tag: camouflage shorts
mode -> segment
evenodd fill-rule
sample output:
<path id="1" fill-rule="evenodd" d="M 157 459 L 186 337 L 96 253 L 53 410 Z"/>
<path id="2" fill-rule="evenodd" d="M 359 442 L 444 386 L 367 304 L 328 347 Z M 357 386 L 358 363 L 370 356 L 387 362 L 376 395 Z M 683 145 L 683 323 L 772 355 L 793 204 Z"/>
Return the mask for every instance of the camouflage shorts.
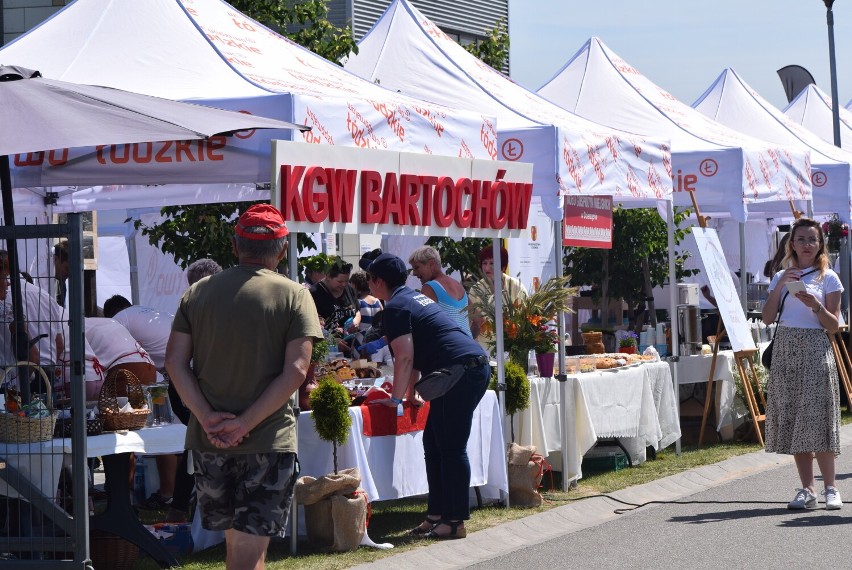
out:
<path id="1" fill-rule="evenodd" d="M 274 536 L 280 534 L 286 527 L 296 476 L 296 453 L 226 454 L 193 450 L 192 454 L 194 463 L 197 500 L 200 509 L 202 526 L 206 529 L 223 531 L 231 528 L 249 534 L 261 536 Z"/>

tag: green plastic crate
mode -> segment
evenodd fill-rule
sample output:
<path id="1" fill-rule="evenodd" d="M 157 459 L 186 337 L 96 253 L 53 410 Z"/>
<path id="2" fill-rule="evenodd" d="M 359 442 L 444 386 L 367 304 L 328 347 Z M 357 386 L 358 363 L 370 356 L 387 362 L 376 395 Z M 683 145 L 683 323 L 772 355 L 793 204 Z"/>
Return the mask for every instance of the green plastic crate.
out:
<path id="1" fill-rule="evenodd" d="M 601 473 L 611 471 L 618 471 L 629 466 L 628 458 L 620 448 L 614 446 L 612 447 L 595 447 L 588 451 L 584 456 L 581 467 L 583 474 Z"/>

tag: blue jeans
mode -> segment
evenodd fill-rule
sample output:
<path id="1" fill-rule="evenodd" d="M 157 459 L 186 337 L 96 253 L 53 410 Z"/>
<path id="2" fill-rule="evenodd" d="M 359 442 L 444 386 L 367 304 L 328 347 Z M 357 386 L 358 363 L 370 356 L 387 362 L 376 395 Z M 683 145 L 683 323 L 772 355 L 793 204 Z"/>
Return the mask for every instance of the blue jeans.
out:
<path id="1" fill-rule="evenodd" d="M 471 471 L 467 451 L 467 444 L 471 429 L 474 411 L 486 391 L 490 378 L 490 366 L 486 364 L 469 369 L 448 393 L 430 402 L 430 409 L 423 437 L 427 481 L 429 489 L 428 500 L 428 514 L 437 514 L 446 520 L 466 520 L 470 518 L 469 492 Z"/>

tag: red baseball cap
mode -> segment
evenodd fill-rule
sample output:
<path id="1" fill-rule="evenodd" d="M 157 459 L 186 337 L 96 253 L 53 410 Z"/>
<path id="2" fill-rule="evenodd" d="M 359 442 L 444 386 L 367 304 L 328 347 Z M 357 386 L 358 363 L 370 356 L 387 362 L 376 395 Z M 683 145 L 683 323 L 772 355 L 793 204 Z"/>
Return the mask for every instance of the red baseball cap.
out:
<path id="1" fill-rule="evenodd" d="M 247 239 L 256 240 L 261 240 L 278 239 L 288 235 L 289 231 L 286 227 L 283 216 L 279 210 L 273 206 L 268 204 L 255 204 L 245 211 L 240 217 L 235 228 L 235 233 L 239 236 Z M 246 229 L 253 227 L 263 227 L 273 231 L 270 233 L 257 233 L 247 232 Z"/>

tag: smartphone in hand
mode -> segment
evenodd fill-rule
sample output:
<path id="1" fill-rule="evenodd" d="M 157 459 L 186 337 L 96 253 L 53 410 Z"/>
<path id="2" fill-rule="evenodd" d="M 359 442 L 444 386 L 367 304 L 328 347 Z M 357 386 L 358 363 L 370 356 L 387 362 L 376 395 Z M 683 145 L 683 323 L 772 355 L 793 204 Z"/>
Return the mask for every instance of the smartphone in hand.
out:
<path id="1" fill-rule="evenodd" d="M 798 293 L 802 292 L 802 293 L 806 292 L 806 288 L 805 284 L 801 281 L 792 281 L 786 283 L 787 290 L 790 294 L 795 296 Z"/>

